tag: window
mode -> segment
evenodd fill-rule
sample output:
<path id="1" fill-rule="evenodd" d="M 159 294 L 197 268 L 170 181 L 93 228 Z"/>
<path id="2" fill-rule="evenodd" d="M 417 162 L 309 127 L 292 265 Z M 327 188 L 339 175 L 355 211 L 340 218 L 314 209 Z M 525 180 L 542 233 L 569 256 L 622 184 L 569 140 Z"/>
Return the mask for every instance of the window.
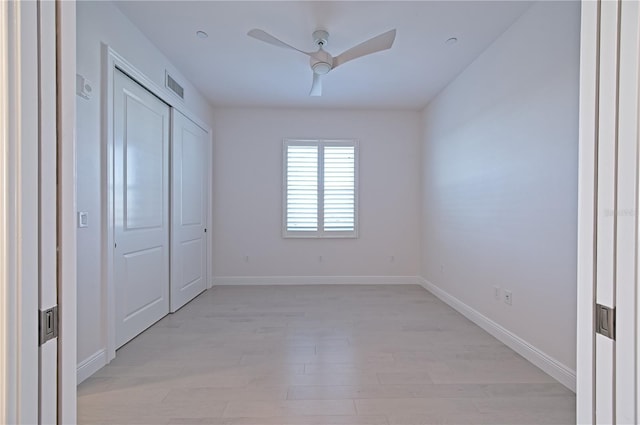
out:
<path id="1" fill-rule="evenodd" d="M 353 238 L 357 237 L 357 194 L 358 142 L 353 140 L 284 140 L 283 233 L 283 237 L 298 237 L 317 238 L 344 237 Z"/>

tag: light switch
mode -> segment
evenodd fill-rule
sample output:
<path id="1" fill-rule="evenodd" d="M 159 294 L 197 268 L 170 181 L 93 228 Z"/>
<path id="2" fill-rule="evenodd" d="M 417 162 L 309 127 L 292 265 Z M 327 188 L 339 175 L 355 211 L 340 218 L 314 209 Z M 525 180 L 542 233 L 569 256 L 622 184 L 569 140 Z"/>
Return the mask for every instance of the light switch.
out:
<path id="1" fill-rule="evenodd" d="M 79 228 L 83 228 L 88 227 L 88 212 L 82 211 L 80 212 L 78 212 L 78 226 Z"/>

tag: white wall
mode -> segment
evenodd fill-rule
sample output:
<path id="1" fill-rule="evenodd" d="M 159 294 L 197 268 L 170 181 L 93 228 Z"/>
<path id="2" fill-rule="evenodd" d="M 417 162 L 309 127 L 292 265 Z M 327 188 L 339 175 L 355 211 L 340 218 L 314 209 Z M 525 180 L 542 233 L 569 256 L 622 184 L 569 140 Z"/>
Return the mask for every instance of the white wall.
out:
<path id="1" fill-rule="evenodd" d="M 302 276 L 417 276 L 419 268 L 419 246 L 420 116 L 419 112 L 384 111 L 237 109 L 219 109 L 214 111 L 213 214 L 213 249 L 215 281 L 219 283 L 238 281 L 237 277 Z M 283 239 L 281 235 L 282 209 L 282 138 L 354 138 L 360 141 L 359 239 Z M 264 279 L 243 279 L 250 282 L 264 281 Z"/>
<path id="2" fill-rule="evenodd" d="M 160 87 L 164 86 L 165 68 L 185 86 L 185 102 L 188 110 L 204 122 L 210 124 L 212 111 L 206 100 L 189 84 L 148 39 L 134 27 L 112 2 L 97 1 L 78 1 L 77 6 L 77 72 L 92 82 L 93 96 L 89 101 L 77 96 L 77 197 L 78 211 L 89 211 L 89 227 L 77 230 L 78 258 L 77 292 L 78 306 L 78 363 L 82 364 L 103 350 L 106 344 L 106 326 L 104 304 L 105 289 L 102 281 L 101 260 L 105 243 L 102 224 L 107 207 L 102 197 L 103 190 L 102 177 L 105 173 L 102 120 L 104 103 L 101 94 L 102 78 L 104 67 L 101 43 L 107 44 Z"/>
<path id="3" fill-rule="evenodd" d="M 579 2 L 540 2 L 535 4 L 425 108 L 424 117 L 422 222 L 423 230 L 422 277 L 505 328 L 568 368 L 575 371 L 576 323 L 576 265 L 579 33 Z M 512 306 L 494 299 L 493 284 L 513 292 Z"/>

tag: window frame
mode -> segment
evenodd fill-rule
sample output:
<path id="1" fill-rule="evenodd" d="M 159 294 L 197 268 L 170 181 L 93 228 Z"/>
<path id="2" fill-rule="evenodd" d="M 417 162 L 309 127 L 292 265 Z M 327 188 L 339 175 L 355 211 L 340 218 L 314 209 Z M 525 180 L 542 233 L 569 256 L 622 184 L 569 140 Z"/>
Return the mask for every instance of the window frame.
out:
<path id="1" fill-rule="evenodd" d="M 282 195 L 282 237 L 288 239 L 355 239 L 359 237 L 359 143 L 358 139 L 308 139 L 284 138 L 282 146 L 282 187 L 281 191 Z M 287 207 L 288 201 L 287 194 L 288 182 L 287 178 L 288 168 L 288 146 L 318 146 L 318 205 L 317 210 L 318 226 L 318 230 L 314 231 L 292 231 L 287 229 Z M 354 227 L 353 231 L 324 231 L 324 148 L 327 146 L 354 146 Z"/>

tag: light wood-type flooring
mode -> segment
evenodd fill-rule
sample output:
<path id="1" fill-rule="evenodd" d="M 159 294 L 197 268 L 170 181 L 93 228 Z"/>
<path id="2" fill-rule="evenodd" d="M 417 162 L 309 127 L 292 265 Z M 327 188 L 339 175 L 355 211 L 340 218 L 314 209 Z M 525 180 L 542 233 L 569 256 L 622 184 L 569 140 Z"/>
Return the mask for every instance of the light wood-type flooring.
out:
<path id="1" fill-rule="evenodd" d="M 321 285 L 315 286 L 256 286 L 214 287 L 173 315 L 169 315 L 119 350 L 116 359 L 78 387 L 78 423 L 83 424 L 222 424 L 227 425 L 444 424 L 575 424 L 575 395 L 560 384 L 419 286 L 407 285 Z"/>

